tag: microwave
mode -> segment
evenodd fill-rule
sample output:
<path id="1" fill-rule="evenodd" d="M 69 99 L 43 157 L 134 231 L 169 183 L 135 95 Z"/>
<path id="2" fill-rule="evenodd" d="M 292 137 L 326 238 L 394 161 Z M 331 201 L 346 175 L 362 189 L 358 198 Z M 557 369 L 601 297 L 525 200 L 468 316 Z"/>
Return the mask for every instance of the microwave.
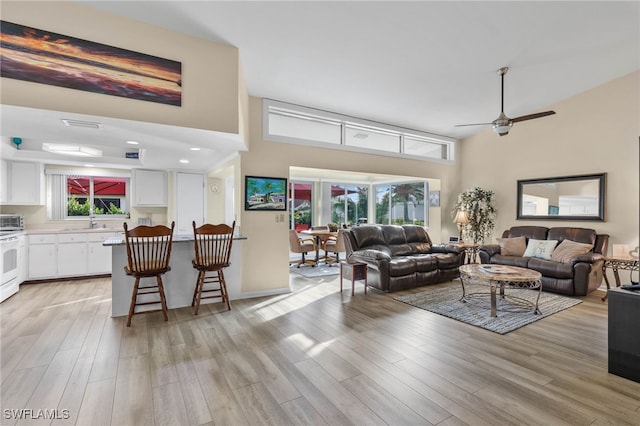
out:
<path id="1" fill-rule="evenodd" d="M 20 215 L 8 214 L 0 214 L 0 231 L 20 231 L 24 230 L 24 216 Z"/>

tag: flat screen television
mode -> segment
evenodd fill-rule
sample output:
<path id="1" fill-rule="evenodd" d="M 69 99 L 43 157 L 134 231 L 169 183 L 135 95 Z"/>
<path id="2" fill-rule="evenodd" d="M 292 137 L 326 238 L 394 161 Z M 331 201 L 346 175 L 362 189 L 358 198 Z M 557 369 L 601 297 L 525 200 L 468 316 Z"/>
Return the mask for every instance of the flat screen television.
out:
<path id="1" fill-rule="evenodd" d="M 286 204 L 287 196 L 287 178 L 250 176 L 245 176 L 245 210 L 262 210 L 283 211 L 287 210 Z"/>

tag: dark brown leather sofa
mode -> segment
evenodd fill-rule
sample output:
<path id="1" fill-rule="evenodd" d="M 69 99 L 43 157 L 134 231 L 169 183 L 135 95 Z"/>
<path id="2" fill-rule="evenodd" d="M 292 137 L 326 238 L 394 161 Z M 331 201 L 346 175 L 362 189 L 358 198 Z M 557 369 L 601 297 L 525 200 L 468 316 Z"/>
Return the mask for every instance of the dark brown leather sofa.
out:
<path id="1" fill-rule="evenodd" d="M 508 256 L 501 255 L 501 247 L 496 244 L 479 246 L 479 254 L 481 263 L 489 263 L 522 267 L 538 271 L 542 274 L 542 290 L 573 296 L 583 296 L 597 289 L 602 283 L 604 256 L 607 252 L 609 235 L 603 234 L 597 234 L 595 230 L 586 228 L 564 227 L 517 226 L 503 232 L 502 238 L 511 238 L 525 236 L 527 243 L 531 238 L 539 240 L 557 240 L 558 244 L 567 239 L 581 243 L 593 244 L 593 248 L 590 252 L 574 257 L 570 263 L 563 263 L 532 257 Z"/>
<path id="2" fill-rule="evenodd" d="M 383 291 L 388 292 L 451 280 L 459 276 L 459 266 L 464 262 L 464 251 L 456 246 L 444 244 L 432 244 L 428 234 L 423 227 L 415 225 L 361 225 L 344 232 L 347 261 L 366 263 L 368 267 L 367 284 Z"/>

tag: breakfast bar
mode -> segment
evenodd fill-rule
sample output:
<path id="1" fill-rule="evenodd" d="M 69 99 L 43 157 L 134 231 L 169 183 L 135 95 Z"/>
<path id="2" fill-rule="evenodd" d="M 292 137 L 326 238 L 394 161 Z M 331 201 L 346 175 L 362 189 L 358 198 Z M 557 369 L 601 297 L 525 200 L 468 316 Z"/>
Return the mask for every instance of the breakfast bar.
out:
<path id="1" fill-rule="evenodd" d="M 172 309 L 191 306 L 192 299 L 197 277 L 197 270 L 192 267 L 192 261 L 194 257 L 194 235 L 174 235 L 173 239 L 170 262 L 171 270 L 162 276 L 168 309 Z M 134 279 L 125 273 L 124 268 L 127 264 L 127 253 L 124 235 L 105 240 L 103 245 L 112 247 L 112 317 L 124 316 L 128 314 L 131 298 Z M 231 264 L 229 268 L 225 268 L 225 275 L 229 297 L 232 300 L 240 298 L 241 288 L 242 262 L 242 242 L 247 237 L 235 236 L 231 252 Z M 146 278 L 154 280 L 156 278 Z"/>

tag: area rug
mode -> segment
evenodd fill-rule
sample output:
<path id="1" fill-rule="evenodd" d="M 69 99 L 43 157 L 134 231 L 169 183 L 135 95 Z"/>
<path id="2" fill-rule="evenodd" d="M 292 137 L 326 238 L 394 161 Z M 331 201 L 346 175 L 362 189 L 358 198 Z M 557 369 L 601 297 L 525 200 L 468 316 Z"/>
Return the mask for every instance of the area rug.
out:
<path id="1" fill-rule="evenodd" d="M 465 285 L 466 293 L 484 293 L 486 296 L 468 298 L 466 303 L 460 301 L 462 290 L 460 284 L 446 287 L 433 289 L 418 293 L 394 297 L 398 301 L 501 334 L 505 334 L 546 317 L 581 303 L 581 300 L 557 295 L 546 292 L 541 292 L 538 306 L 542 314 L 534 314 L 531 309 L 516 308 L 497 297 L 497 317 L 490 317 L 490 302 L 488 286 L 474 285 Z M 538 292 L 534 290 L 507 288 L 504 293 L 535 302 Z"/>
<path id="2" fill-rule="evenodd" d="M 299 268 L 295 266 L 290 266 L 290 273 L 294 273 L 309 278 L 327 277 L 328 276 L 339 275 L 340 271 L 339 265 L 335 264 L 331 266 L 325 264 L 321 264 L 321 265 L 313 267 L 309 265 L 301 266 Z"/>

